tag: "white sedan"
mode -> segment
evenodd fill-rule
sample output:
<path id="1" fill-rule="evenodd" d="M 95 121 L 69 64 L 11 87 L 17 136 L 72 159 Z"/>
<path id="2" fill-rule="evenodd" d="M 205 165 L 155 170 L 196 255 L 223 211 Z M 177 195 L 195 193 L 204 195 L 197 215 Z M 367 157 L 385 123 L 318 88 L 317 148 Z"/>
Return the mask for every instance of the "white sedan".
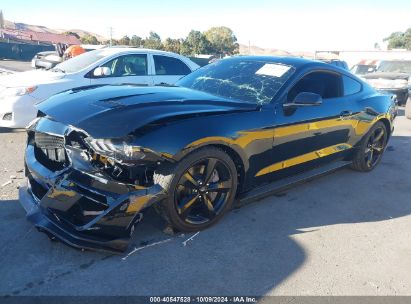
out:
<path id="1" fill-rule="evenodd" d="M 150 86 L 155 85 L 171 85 L 184 76 L 200 67 L 184 56 L 168 52 L 145 49 L 121 48 L 106 48 L 85 53 L 59 64 L 51 70 L 34 70 L 0 77 L 0 127 L 23 128 L 37 116 L 36 104 L 57 93 L 77 87 L 106 84 L 133 84 Z"/>

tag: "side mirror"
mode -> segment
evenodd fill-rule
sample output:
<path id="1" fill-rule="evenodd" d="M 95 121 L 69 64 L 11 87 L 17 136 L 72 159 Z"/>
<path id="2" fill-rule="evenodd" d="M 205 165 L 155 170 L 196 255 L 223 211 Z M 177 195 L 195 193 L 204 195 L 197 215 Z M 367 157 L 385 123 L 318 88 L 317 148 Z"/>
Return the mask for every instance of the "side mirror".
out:
<path id="1" fill-rule="evenodd" d="M 367 72 L 370 73 L 375 72 L 376 69 L 372 67 L 371 67 L 369 68 L 368 68 Z"/>
<path id="2" fill-rule="evenodd" d="M 307 92 L 301 92 L 294 98 L 293 102 L 283 104 L 284 107 L 292 107 L 311 106 L 317 106 L 322 104 L 322 99 L 321 95 L 315 93 Z"/>
<path id="3" fill-rule="evenodd" d="M 111 76 L 111 69 L 107 67 L 97 67 L 93 72 L 93 76 L 98 77 L 104 77 Z"/>

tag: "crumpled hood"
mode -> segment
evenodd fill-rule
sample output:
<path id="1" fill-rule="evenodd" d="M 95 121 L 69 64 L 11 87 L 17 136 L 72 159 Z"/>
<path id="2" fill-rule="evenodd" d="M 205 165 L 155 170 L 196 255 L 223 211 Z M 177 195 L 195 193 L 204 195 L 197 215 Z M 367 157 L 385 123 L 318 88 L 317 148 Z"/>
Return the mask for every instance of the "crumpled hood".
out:
<path id="1" fill-rule="evenodd" d="M 378 78 L 385 79 L 393 80 L 398 79 L 403 79 L 407 80 L 410 76 L 409 74 L 404 73 L 400 73 L 382 72 L 373 72 L 375 73 L 365 74 L 367 75 L 362 75 L 363 78 L 368 79 L 380 79 Z"/>
<path id="2" fill-rule="evenodd" d="M 180 87 L 141 87 L 128 85 L 124 86 L 103 86 L 73 89 L 56 95 L 37 105 L 39 110 L 53 119 L 59 122 L 76 127 L 85 131 L 94 138 L 108 138 L 123 137 L 150 123 L 165 119 L 171 120 L 199 115 L 208 115 L 230 113 L 240 111 L 252 111 L 258 108 L 257 104 L 230 100 L 198 91 Z"/>
<path id="3" fill-rule="evenodd" d="M 33 71 L 19 72 L 3 76 L 0 76 L 0 86 L 10 87 L 33 86 L 52 82 L 52 81 L 61 79 L 65 77 L 65 74 L 60 72 L 56 72 L 41 70 L 31 70 Z"/>

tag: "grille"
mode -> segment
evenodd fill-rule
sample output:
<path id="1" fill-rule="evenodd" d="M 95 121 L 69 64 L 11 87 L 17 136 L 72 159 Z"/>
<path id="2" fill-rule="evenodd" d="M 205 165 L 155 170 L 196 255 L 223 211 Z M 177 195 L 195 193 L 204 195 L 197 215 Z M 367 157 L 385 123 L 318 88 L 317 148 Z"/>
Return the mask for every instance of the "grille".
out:
<path id="1" fill-rule="evenodd" d="M 36 155 L 36 159 L 43 165 L 49 169 L 53 171 L 61 170 L 66 167 L 67 163 L 66 153 L 64 146 L 64 139 L 63 137 L 42 133 L 35 133 L 34 138 L 36 149 L 35 151 Z"/>
<path id="2" fill-rule="evenodd" d="M 64 138 L 62 137 L 47 134 L 43 133 L 35 133 L 35 140 L 36 146 L 42 149 L 55 149 L 64 148 Z"/>

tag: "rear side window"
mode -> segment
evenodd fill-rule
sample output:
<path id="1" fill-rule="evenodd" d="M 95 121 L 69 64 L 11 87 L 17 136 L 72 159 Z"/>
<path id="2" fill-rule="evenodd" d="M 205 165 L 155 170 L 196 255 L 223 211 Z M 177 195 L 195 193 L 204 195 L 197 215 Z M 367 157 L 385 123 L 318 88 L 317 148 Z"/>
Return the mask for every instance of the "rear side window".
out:
<path id="1" fill-rule="evenodd" d="M 156 75 L 186 75 L 190 73 L 191 73 L 191 71 L 181 60 L 174 58 L 165 56 L 153 55 L 155 67 Z"/>
<path id="2" fill-rule="evenodd" d="M 355 80 L 350 77 L 343 75 L 342 78 L 343 78 L 344 96 L 352 95 L 357 93 L 361 91 L 362 86 L 359 82 Z"/>

